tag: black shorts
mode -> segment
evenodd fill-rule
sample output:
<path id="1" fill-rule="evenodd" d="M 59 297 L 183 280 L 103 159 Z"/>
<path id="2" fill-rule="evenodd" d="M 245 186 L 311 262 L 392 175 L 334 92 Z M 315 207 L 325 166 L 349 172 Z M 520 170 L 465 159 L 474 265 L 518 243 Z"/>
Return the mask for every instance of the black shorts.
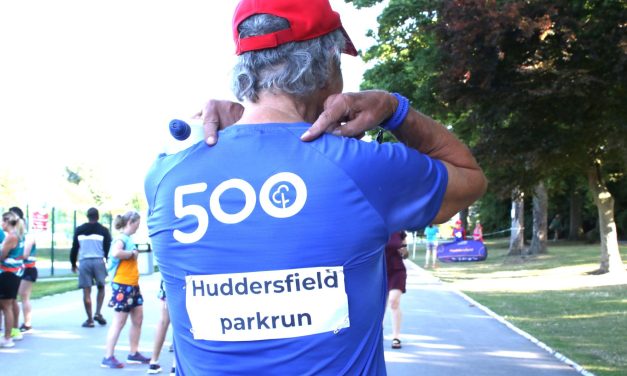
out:
<path id="1" fill-rule="evenodd" d="M 38 277 L 38 271 L 36 267 L 31 267 L 33 268 L 25 268 L 23 274 L 21 278 L 23 280 L 29 281 L 35 283 Z"/>
<path id="2" fill-rule="evenodd" d="M 16 299 L 18 292 L 21 278 L 15 274 L 10 272 L 2 272 L 0 275 L 0 299 Z"/>

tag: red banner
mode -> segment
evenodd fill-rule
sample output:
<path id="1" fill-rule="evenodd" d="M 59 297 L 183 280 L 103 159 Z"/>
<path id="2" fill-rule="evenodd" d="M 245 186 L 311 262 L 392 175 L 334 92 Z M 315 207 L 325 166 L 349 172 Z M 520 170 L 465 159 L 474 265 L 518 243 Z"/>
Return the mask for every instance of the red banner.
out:
<path id="1" fill-rule="evenodd" d="M 32 229 L 35 230 L 40 230 L 45 231 L 46 229 L 47 231 L 49 214 L 37 211 L 35 211 L 34 213 L 33 211 L 32 222 Z"/>

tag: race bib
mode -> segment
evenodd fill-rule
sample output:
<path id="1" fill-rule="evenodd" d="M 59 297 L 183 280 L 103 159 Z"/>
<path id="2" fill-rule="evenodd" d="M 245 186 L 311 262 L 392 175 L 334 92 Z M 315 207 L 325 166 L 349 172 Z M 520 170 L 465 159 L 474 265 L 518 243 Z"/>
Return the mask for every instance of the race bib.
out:
<path id="1" fill-rule="evenodd" d="M 186 308 L 191 322 L 194 339 L 222 341 L 250 341 L 297 337 L 339 330 L 350 326 L 347 294 L 345 290 L 343 267 L 315 267 L 272 271 L 211 275 L 195 275 L 186 277 Z"/>

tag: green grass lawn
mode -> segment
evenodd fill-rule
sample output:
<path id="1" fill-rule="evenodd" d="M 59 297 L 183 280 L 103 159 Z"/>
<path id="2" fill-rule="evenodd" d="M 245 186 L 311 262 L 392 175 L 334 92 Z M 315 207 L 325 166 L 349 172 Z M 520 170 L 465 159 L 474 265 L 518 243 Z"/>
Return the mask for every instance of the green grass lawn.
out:
<path id="1" fill-rule="evenodd" d="M 44 277 L 40 277 L 33 287 L 31 299 L 37 299 L 46 296 L 65 292 L 75 290 L 77 289 L 77 275 L 71 274 L 66 278 L 60 279 L 56 278 L 52 279 Z M 70 249 L 58 248 L 54 250 L 54 261 L 69 261 Z M 40 260 L 49 260 L 53 257 L 50 248 L 41 248 L 37 250 L 37 258 Z M 59 276 L 56 273 L 55 276 Z"/>
<path id="2" fill-rule="evenodd" d="M 47 281 L 46 278 L 40 278 L 33 286 L 33 291 L 32 289 L 31 299 L 37 299 L 42 297 L 75 290 L 77 289 L 78 283 L 77 278 L 69 278 L 62 280 L 55 280 Z"/>
<path id="3" fill-rule="evenodd" d="M 526 258 L 507 256 L 507 239 L 487 242 L 489 255 L 485 262 L 440 264 L 439 268 L 432 271 L 435 276 L 457 288 L 520 328 L 598 376 L 627 376 L 627 277 L 615 278 L 609 275 L 597 276 L 585 274 L 598 268 L 600 254 L 599 245 L 570 242 L 549 243 L 548 254 Z M 424 253 L 418 251 L 414 260 L 419 266 L 424 264 Z M 627 262 L 627 247 L 622 246 L 621 253 L 623 260 Z"/>
<path id="4" fill-rule="evenodd" d="M 55 248 L 54 251 L 54 260 L 69 261 L 70 249 L 64 248 Z M 37 257 L 43 259 L 51 259 L 53 251 L 49 248 L 37 248 Z"/>

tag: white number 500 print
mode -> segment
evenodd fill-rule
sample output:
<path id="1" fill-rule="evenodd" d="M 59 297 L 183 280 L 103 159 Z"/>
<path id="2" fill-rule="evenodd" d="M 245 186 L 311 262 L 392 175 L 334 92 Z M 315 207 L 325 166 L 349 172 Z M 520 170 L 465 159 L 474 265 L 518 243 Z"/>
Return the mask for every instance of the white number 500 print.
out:
<path id="1" fill-rule="evenodd" d="M 270 216 L 276 218 L 286 218 L 296 215 L 304 206 L 307 199 L 307 189 L 303 180 L 296 173 L 282 172 L 272 176 L 265 181 L 260 190 L 259 197 L 261 208 Z M 254 189 L 250 183 L 241 179 L 230 179 L 219 184 L 212 192 L 209 199 L 209 210 L 215 219 L 226 224 L 235 224 L 241 222 L 250 216 L 256 205 L 257 197 Z M 174 192 L 174 214 L 178 219 L 187 216 L 195 216 L 199 225 L 192 233 L 186 233 L 176 229 L 172 232 L 174 237 L 179 242 L 187 244 L 196 242 L 204 236 L 209 226 L 209 215 L 205 207 L 193 204 L 183 205 L 183 196 L 207 191 L 207 183 L 196 183 L 177 187 Z M 220 196 L 229 189 L 238 189 L 244 194 L 245 202 L 244 206 L 239 212 L 231 214 L 225 212 L 222 208 L 220 202 Z M 294 202 L 284 196 L 290 190 L 290 186 L 284 183 L 290 183 L 295 189 L 295 197 Z"/>

